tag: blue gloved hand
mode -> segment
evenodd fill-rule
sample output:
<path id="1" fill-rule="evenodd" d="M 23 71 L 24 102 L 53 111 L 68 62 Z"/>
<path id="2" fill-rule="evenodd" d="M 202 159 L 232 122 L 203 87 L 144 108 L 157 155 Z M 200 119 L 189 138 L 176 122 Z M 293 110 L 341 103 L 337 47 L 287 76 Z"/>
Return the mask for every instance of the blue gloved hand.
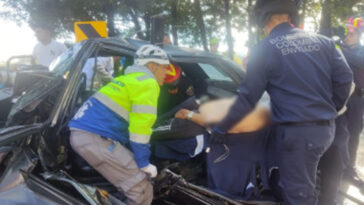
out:
<path id="1" fill-rule="evenodd" d="M 222 131 L 216 127 L 214 129 L 213 127 L 210 137 L 210 143 L 215 144 L 226 144 L 227 139 L 226 137 L 226 133 Z"/>

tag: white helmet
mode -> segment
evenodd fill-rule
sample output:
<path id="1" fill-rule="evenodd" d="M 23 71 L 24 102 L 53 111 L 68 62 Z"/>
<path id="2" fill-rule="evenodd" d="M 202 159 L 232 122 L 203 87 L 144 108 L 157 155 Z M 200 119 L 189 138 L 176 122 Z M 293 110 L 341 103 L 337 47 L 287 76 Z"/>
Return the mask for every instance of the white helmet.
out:
<path id="1" fill-rule="evenodd" d="M 140 65 L 145 65 L 150 62 L 152 62 L 163 65 L 167 65 L 171 63 L 170 62 L 167 53 L 162 49 L 156 46 L 148 44 L 149 45 L 144 45 L 137 50 L 135 58 L 135 64 Z"/>

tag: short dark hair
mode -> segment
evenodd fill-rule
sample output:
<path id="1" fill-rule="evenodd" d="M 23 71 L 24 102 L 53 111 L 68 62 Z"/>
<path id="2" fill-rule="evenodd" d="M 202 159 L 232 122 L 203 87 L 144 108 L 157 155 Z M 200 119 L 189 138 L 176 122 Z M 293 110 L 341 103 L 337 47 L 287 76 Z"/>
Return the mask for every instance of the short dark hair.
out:
<path id="1" fill-rule="evenodd" d="M 43 23 L 30 23 L 30 27 L 34 30 L 38 28 L 45 30 L 47 30 L 52 33 L 53 33 L 53 29 L 54 30 L 49 24 Z"/>
<path id="2" fill-rule="evenodd" d="M 54 37 L 55 36 L 55 32 L 54 27 L 50 26 L 49 24 L 41 23 L 30 23 L 30 26 L 33 30 L 34 32 L 36 29 L 40 29 L 48 31 L 50 33 L 51 37 Z"/>

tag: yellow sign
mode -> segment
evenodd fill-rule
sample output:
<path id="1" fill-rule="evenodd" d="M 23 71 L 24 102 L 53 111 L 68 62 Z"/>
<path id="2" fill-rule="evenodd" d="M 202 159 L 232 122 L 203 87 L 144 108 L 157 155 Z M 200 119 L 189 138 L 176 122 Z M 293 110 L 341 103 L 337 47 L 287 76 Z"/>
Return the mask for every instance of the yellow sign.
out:
<path id="1" fill-rule="evenodd" d="M 75 22 L 74 25 L 74 29 L 76 40 L 76 42 L 80 42 L 91 38 L 97 38 L 99 37 L 106 38 L 108 37 L 107 30 L 107 25 L 105 21 L 86 21 L 84 22 Z"/>

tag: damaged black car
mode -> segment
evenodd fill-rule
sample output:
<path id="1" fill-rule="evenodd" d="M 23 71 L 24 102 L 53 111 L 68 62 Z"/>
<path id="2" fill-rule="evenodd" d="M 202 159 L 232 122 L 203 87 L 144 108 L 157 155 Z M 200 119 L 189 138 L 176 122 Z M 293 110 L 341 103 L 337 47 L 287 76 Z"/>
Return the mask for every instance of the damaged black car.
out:
<path id="1" fill-rule="evenodd" d="M 106 39 L 91 39 L 77 44 L 55 60 L 48 70 L 36 69 L 16 72 L 13 82 L 29 82 L 20 88 L 9 87 L 1 88 L 0 93 L 2 106 L 1 110 L 0 149 L 0 201 L 5 204 L 124 204 L 125 198 L 118 190 L 71 149 L 69 142 L 70 131 L 67 125 L 84 101 L 94 94 L 101 85 L 107 83 L 107 79 L 98 76 L 96 65 L 98 58 L 109 57 L 114 59 L 114 76 L 122 75 L 126 67 L 132 64 L 135 51 L 148 42 L 138 40 L 110 38 Z M 173 117 L 175 112 L 191 99 L 198 101 L 231 97 L 237 94 L 239 85 L 244 78 L 244 71 L 229 60 L 211 53 L 165 45 L 164 47 L 172 62 L 180 67 L 193 90 L 188 87 L 188 95 L 160 109 L 151 142 L 153 155 L 151 161 L 158 166 L 159 174 L 153 181 L 154 189 L 154 204 L 280 204 L 280 197 L 273 191 L 276 183 L 277 170 L 273 160 L 269 159 L 270 136 L 270 127 L 255 132 L 240 134 L 244 137 L 229 136 L 230 145 L 208 145 L 205 138 L 209 135 L 205 128 L 184 122 Z M 95 64 L 90 84 L 84 70 L 84 66 L 89 59 L 94 59 Z M 181 148 L 171 147 L 166 142 L 176 143 Z M 265 152 L 248 153 L 252 150 L 269 150 Z M 9 95 L 9 90 L 16 89 L 20 90 Z M 161 87 L 161 95 L 169 89 Z M 192 154 L 185 151 L 192 150 Z M 193 142 L 190 146 L 187 142 Z"/>

